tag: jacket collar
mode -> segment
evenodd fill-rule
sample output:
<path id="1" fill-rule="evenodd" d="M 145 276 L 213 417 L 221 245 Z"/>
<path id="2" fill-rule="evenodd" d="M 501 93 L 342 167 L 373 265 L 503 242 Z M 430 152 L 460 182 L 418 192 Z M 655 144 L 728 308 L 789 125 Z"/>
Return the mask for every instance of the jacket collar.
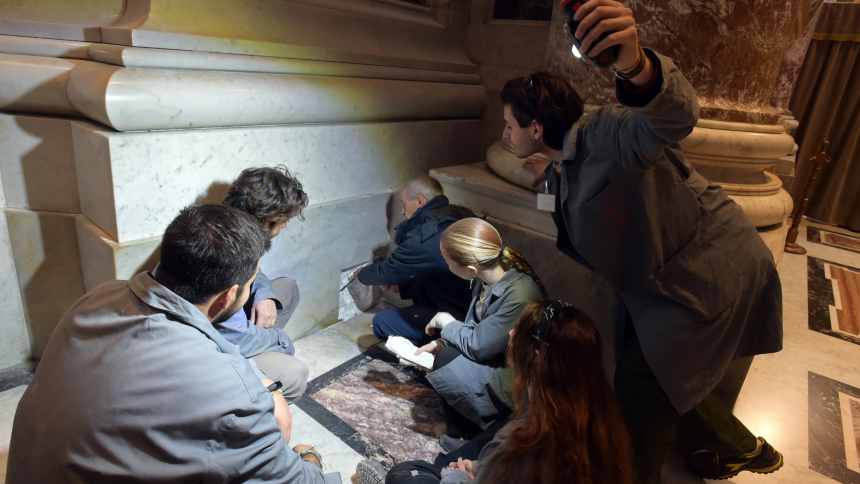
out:
<path id="1" fill-rule="evenodd" d="M 492 286 L 490 292 L 492 296 L 500 297 L 502 295 L 513 285 L 524 277 L 528 277 L 528 275 L 513 267 L 511 267 L 502 277 L 497 283 Z"/>
<path id="2" fill-rule="evenodd" d="M 449 204 L 448 198 L 443 195 L 439 195 L 429 201 L 415 212 L 412 217 L 400 223 L 396 228 L 395 242 L 399 242 L 404 235 L 419 225 L 423 224 L 428 215 L 439 208 Z M 434 224 L 431 231 L 426 227 L 422 233 L 422 242 L 426 239 L 428 234 L 431 236 L 435 234 L 436 228 Z M 427 234 L 423 233 L 429 231 Z"/>
<path id="3" fill-rule="evenodd" d="M 565 134 L 562 151 L 562 162 L 569 160 L 574 160 L 575 158 L 577 147 L 577 141 L 580 128 L 588 116 L 588 114 L 583 114 L 572 126 Z"/>
<path id="4" fill-rule="evenodd" d="M 174 293 L 164 286 L 158 283 L 150 272 L 143 272 L 134 276 L 129 282 L 129 288 L 143 303 L 152 308 L 157 312 L 166 313 L 170 315 L 181 323 L 193 327 L 205 335 L 217 345 L 221 352 L 239 356 L 237 348 L 222 337 L 198 308 Z"/>

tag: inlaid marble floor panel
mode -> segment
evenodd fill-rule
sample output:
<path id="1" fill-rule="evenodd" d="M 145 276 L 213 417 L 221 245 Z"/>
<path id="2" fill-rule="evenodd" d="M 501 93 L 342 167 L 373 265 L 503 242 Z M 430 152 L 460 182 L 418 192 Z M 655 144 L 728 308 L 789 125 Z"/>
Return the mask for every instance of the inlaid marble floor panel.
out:
<path id="1" fill-rule="evenodd" d="M 296 405 L 361 455 L 390 467 L 396 462 L 415 460 L 433 460 L 441 450 L 437 438 L 445 429 L 440 399 L 434 391 L 421 381 L 421 372 L 409 367 L 400 366 L 395 358 L 380 347 L 374 347 L 310 382 L 304 396 Z"/>
<path id="2" fill-rule="evenodd" d="M 803 484 L 860 482 L 851 480 L 836 480 L 810 468 L 811 450 L 820 446 L 814 438 L 817 433 L 839 429 L 839 437 L 828 442 L 841 442 L 836 450 L 831 445 L 826 451 L 831 462 L 846 460 L 843 428 L 853 428 L 853 421 L 843 424 L 841 407 L 836 401 L 837 412 L 831 402 L 822 402 L 822 391 L 810 384 L 813 375 L 852 388 L 860 388 L 860 345 L 810 329 L 809 310 L 809 260 L 813 258 L 848 267 L 860 267 L 860 254 L 839 248 L 807 241 L 805 228 L 801 227 L 798 243 L 807 249 L 808 255 L 784 254 L 780 271 L 783 286 L 784 312 L 784 349 L 776 354 L 755 357 L 733 412 L 754 434 L 762 436 L 785 456 L 785 467 L 773 474 L 761 475 L 745 472 L 730 480 L 713 482 L 753 484 Z M 663 469 L 663 484 L 698 484 L 704 482 L 687 472 L 680 457 L 671 455 Z M 821 421 L 812 410 L 821 406 L 831 408 L 830 416 L 840 416 L 837 424 L 829 421 L 823 430 Z M 848 471 L 844 475 L 860 477 L 860 472 Z"/>

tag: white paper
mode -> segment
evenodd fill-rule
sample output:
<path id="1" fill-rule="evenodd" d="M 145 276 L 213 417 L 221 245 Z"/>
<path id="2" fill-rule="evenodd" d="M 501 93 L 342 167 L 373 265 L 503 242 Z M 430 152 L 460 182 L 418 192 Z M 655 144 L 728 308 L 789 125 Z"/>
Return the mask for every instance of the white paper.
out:
<path id="1" fill-rule="evenodd" d="M 386 348 L 397 356 L 409 362 L 427 369 L 432 369 L 434 360 L 434 356 L 430 353 L 425 352 L 419 355 L 414 355 L 418 348 L 405 338 L 398 336 L 390 336 L 385 344 Z"/>

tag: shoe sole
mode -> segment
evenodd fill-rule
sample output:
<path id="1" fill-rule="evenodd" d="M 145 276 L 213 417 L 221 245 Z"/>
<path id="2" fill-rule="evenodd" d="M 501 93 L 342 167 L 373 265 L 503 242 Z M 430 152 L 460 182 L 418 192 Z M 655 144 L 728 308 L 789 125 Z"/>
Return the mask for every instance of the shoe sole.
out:
<path id="1" fill-rule="evenodd" d="M 358 464 L 356 471 L 356 476 L 360 484 L 382 484 L 385 480 L 385 476 L 380 476 L 377 470 L 371 466 L 370 466 L 362 462 Z"/>
<path id="2" fill-rule="evenodd" d="M 706 479 L 719 480 L 726 480 L 732 478 L 736 476 L 742 472 L 747 471 L 759 474 L 771 474 L 783 467 L 784 463 L 783 455 L 777 451 L 776 451 L 779 456 L 779 459 L 777 463 L 770 467 L 759 469 L 741 469 L 729 475 L 723 477 L 709 478 Z"/>

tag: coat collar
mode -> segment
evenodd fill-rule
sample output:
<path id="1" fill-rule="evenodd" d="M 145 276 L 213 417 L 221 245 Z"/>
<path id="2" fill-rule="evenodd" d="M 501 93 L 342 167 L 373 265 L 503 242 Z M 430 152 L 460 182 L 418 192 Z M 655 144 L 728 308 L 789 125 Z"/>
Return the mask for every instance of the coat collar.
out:
<path id="1" fill-rule="evenodd" d="M 415 212 L 412 217 L 402 222 L 396 227 L 395 242 L 398 244 L 405 234 L 424 223 L 427 216 L 436 210 L 449 204 L 448 198 L 443 195 L 439 195 L 429 201 Z M 421 240 L 423 241 L 436 234 L 436 226 L 434 223 L 431 227 L 423 227 Z"/>
<path id="2" fill-rule="evenodd" d="M 502 295 L 513 285 L 524 277 L 528 277 L 527 274 L 521 272 L 512 266 L 502 277 L 497 283 L 492 286 L 490 292 L 492 296 L 500 297 Z"/>
<path id="3" fill-rule="evenodd" d="M 164 286 L 158 283 L 150 272 L 143 272 L 134 276 L 129 282 L 129 288 L 142 302 L 156 311 L 169 314 L 174 319 L 198 330 L 214 342 L 222 352 L 239 356 L 238 351 L 234 345 L 226 341 L 217 331 L 212 324 L 197 307 L 177 295 Z"/>
<path id="4" fill-rule="evenodd" d="M 572 126 L 565 134 L 562 151 L 562 162 L 575 159 L 578 138 L 580 129 L 584 122 L 588 116 L 588 114 L 583 114 Z"/>

